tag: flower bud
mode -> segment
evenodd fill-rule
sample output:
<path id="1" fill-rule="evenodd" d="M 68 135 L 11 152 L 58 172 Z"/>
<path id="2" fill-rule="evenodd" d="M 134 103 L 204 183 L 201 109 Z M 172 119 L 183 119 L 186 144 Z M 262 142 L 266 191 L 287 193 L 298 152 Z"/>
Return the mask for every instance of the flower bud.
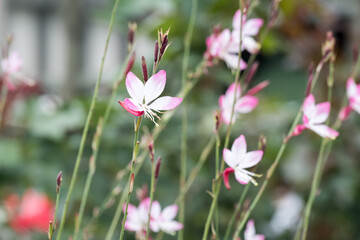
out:
<path id="1" fill-rule="evenodd" d="M 156 164 L 155 175 L 155 180 L 158 179 L 159 172 L 161 164 L 161 157 L 159 157 Z"/>
<path id="2" fill-rule="evenodd" d="M 157 41 L 155 42 L 154 55 L 154 64 L 155 66 L 158 60 L 159 48 L 159 42 Z"/>
<path id="3" fill-rule="evenodd" d="M 246 84 L 249 84 L 253 78 L 256 73 L 258 69 L 259 63 L 258 61 L 255 61 L 251 67 L 248 74 L 245 79 Z"/>
<path id="4" fill-rule="evenodd" d="M 135 23 L 129 23 L 128 26 L 129 30 L 128 35 L 128 48 L 130 49 L 132 46 L 134 42 L 134 38 L 137 27 L 137 24 Z"/>
<path id="5" fill-rule="evenodd" d="M 135 52 L 134 52 L 131 57 L 126 68 L 125 72 L 125 76 L 130 72 L 133 66 L 135 59 Z"/>
<path id="6" fill-rule="evenodd" d="M 57 194 L 59 194 L 60 188 L 62 184 L 62 171 L 60 171 L 57 177 L 57 189 L 56 187 Z"/>
<path id="7" fill-rule="evenodd" d="M 154 161 L 154 147 L 153 142 L 151 142 L 148 147 L 149 147 L 149 151 L 151 163 L 155 162 Z"/>
<path id="8" fill-rule="evenodd" d="M 265 81 L 264 81 L 260 83 L 254 87 L 252 89 L 248 90 L 247 95 L 254 95 L 259 92 L 261 91 L 269 85 L 271 83 L 267 80 Z"/>
<path id="9" fill-rule="evenodd" d="M 148 79 L 148 75 L 146 61 L 144 56 L 142 56 L 142 67 L 144 82 L 146 83 Z"/>
<path id="10" fill-rule="evenodd" d="M 217 111 L 215 114 L 215 131 L 218 132 L 220 128 L 220 118 L 221 120 L 220 115 L 220 111 Z"/>
<path id="11" fill-rule="evenodd" d="M 134 173 L 132 173 L 131 176 L 129 186 L 129 193 L 132 193 L 134 185 Z"/>
<path id="12" fill-rule="evenodd" d="M 267 140 L 265 136 L 261 134 L 259 138 L 258 147 L 258 149 L 262 150 L 264 154 L 266 149 Z"/>
<path id="13" fill-rule="evenodd" d="M 335 39 L 332 32 L 330 30 L 327 34 L 326 40 L 322 47 L 322 50 L 323 58 L 326 58 L 329 54 L 334 53 L 335 41 Z"/>

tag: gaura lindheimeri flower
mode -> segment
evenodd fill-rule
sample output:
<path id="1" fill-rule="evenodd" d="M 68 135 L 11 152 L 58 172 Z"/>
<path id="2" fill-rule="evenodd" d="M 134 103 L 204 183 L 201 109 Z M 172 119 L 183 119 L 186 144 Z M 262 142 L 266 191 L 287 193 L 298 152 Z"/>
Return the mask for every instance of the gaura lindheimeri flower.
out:
<path id="1" fill-rule="evenodd" d="M 339 134 L 338 132 L 323 124 L 328 118 L 330 111 L 331 106 L 329 102 L 323 102 L 315 105 L 315 101 L 314 97 L 311 93 L 305 100 L 303 106 L 303 124 L 296 126 L 293 135 L 294 136 L 300 135 L 302 131 L 307 128 L 313 131 L 322 137 L 334 140 Z"/>
<path id="2" fill-rule="evenodd" d="M 206 43 L 208 48 L 208 52 L 212 59 L 213 58 L 218 58 L 224 60 L 231 69 L 236 69 L 240 66 L 240 70 L 246 69 L 247 65 L 241 58 L 239 64 L 239 55 L 238 57 L 239 49 L 238 44 L 235 43 L 232 38 L 231 33 L 229 29 L 224 29 L 220 34 L 216 36 L 213 34 L 209 37 L 207 38 Z"/>
<path id="3" fill-rule="evenodd" d="M 227 189 L 231 189 L 229 182 L 229 174 L 233 172 L 235 173 L 235 177 L 238 182 L 242 184 L 246 184 L 251 182 L 255 185 L 257 185 L 256 181 L 251 177 L 260 177 L 261 175 L 256 174 L 244 169 L 252 167 L 259 163 L 263 155 L 263 151 L 259 150 L 255 151 L 247 152 L 247 147 L 246 140 L 244 135 L 240 135 L 234 142 L 230 151 L 229 149 L 223 149 L 223 156 L 224 160 L 229 167 L 224 170 L 223 175 L 224 183 Z"/>
<path id="4" fill-rule="evenodd" d="M 244 232 L 244 236 L 245 240 L 265 240 L 265 236 L 261 234 L 256 234 L 254 222 L 253 220 L 249 220 L 247 224 L 247 226 Z"/>
<path id="5" fill-rule="evenodd" d="M 24 233 L 33 230 L 41 232 L 46 232 L 48 229 L 49 221 L 53 219 L 53 214 L 54 208 L 52 203 L 49 199 L 45 194 L 39 193 L 32 189 L 28 189 L 24 194 L 21 200 L 20 200 L 18 195 L 14 194 L 9 195 L 5 200 L 5 207 L 9 217 L 9 224 L 13 230 L 20 233 Z"/>
<path id="6" fill-rule="evenodd" d="M 166 83 L 166 72 L 162 70 L 148 79 L 145 84 L 131 72 L 128 73 L 126 79 L 126 87 L 129 94 L 131 98 L 127 98 L 123 101 L 119 101 L 120 105 L 127 111 L 135 116 L 139 116 L 144 115 L 156 124 L 155 121 L 155 117 L 161 120 L 157 113 L 161 113 L 161 111 L 174 109 L 182 102 L 183 98 L 173 97 L 167 96 L 159 97 L 163 91 L 165 87 Z"/>
<path id="7" fill-rule="evenodd" d="M 349 104 L 348 107 L 360 114 L 360 84 L 356 84 L 353 78 L 349 78 L 347 82 L 347 95 L 349 100 Z M 350 113 L 349 111 L 348 115 Z"/>
<path id="8" fill-rule="evenodd" d="M 160 230 L 166 233 L 173 235 L 176 233 L 174 232 L 183 228 L 182 224 L 173 220 L 176 217 L 178 209 L 177 205 L 172 205 L 167 207 L 161 212 L 161 207 L 158 201 L 153 201 L 151 208 L 150 225 L 150 229 L 154 232 L 159 232 Z M 128 215 L 125 224 L 125 230 L 137 232 L 137 235 L 145 237 L 149 213 L 150 203 L 150 198 L 146 198 L 140 202 L 138 209 L 129 203 L 128 210 Z M 123 210 L 125 213 L 125 204 Z"/>
<path id="9" fill-rule="evenodd" d="M 250 95 L 246 95 L 242 97 L 241 96 L 241 88 L 239 83 L 235 91 L 235 83 L 234 83 L 229 86 L 229 87 L 226 92 L 225 95 L 221 95 L 219 98 L 219 105 L 221 112 L 221 117 L 222 121 L 226 124 L 234 123 L 237 118 L 238 118 L 239 114 L 243 114 L 251 112 L 258 104 L 258 99 L 255 97 Z M 236 99 L 235 103 L 233 117 L 231 121 L 230 117 L 231 118 L 232 107 L 234 102 L 235 92 L 236 94 Z"/>
<path id="10" fill-rule="evenodd" d="M 245 15 L 244 17 L 239 9 L 238 9 L 233 18 L 233 27 L 234 29 L 232 33 L 232 38 L 235 45 L 238 46 L 240 42 L 240 20 L 242 16 L 242 19 L 242 28 L 241 33 L 242 49 L 245 49 L 251 53 L 255 53 L 259 51 L 260 47 L 259 43 L 255 41 L 253 37 L 258 34 L 259 31 L 263 24 L 263 20 L 259 18 L 256 18 L 247 20 Z"/>
<path id="11" fill-rule="evenodd" d="M 1 68 L 4 76 L 3 77 L 6 83 L 9 90 L 15 90 L 15 82 L 17 81 L 21 81 L 30 86 L 33 86 L 35 83 L 35 81 L 24 75 L 21 71 L 23 65 L 23 61 L 18 52 L 11 52 L 7 58 L 2 59 L 1 64 Z"/>

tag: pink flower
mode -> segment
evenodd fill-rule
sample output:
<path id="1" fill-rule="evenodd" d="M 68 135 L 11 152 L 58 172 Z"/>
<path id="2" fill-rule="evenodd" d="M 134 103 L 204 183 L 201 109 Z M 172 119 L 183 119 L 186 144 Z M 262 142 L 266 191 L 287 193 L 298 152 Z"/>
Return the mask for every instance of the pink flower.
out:
<path id="1" fill-rule="evenodd" d="M 347 95 L 349 99 L 349 107 L 355 111 L 360 114 L 360 84 L 356 85 L 356 84 L 353 78 L 349 78 L 347 82 Z"/>
<path id="2" fill-rule="evenodd" d="M 177 214 L 178 210 L 178 206 L 176 205 L 171 205 L 165 208 L 161 212 L 161 207 L 159 203 L 160 202 L 154 201 L 152 205 L 152 216 L 151 227 L 152 231 L 157 232 L 160 230 L 165 233 L 172 235 L 175 235 L 175 232 L 180 230 L 184 227 L 183 226 L 182 224 L 174 220 Z"/>
<path id="3" fill-rule="evenodd" d="M 165 96 L 163 97 L 159 97 L 163 91 L 165 87 L 166 83 L 166 72 L 162 70 L 148 79 L 145 84 L 131 72 L 128 73 L 126 79 L 126 87 L 129 94 L 131 98 L 127 98 L 123 101 L 119 101 L 120 105 L 126 110 L 130 113 L 136 116 L 140 116 L 145 114 L 145 117 L 149 118 L 155 123 L 155 117 L 161 120 L 156 113 L 160 113 L 164 110 L 170 110 L 175 108 L 182 102 L 183 98 Z"/>
<path id="4" fill-rule="evenodd" d="M 330 102 L 325 102 L 315 105 L 315 101 L 314 97 L 311 93 L 305 100 L 303 106 L 303 124 L 296 126 L 294 131 L 293 136 L 299 135 L 305 128 L 309 129 L 313 131 L 322 137 L 334 140 L 339 134 L 338 132 L 323 124 L 328 118 L 330 111 Z"/>
<path id="5" fill-rule="evenodd" d="M 259 18 L 257 18 L 246 20 L 246 16 L 242 16 L 240 9 L 239 11 L 238 9 L 233 18 L 233 27 L 234 29 L 232 33 L 232 37 L 234 44 L 238 46 L 240 42 L 240 18 L 242 17 L 242 28 L 241 33 L 242 45 L 241 49 L 245 49 L 251 53 L 255 53 L 259 51 L 260 47 L 260 44 L 254 40 L 253 36 L 257 35 L 260 29 L 263 24 L 263 20 Z"/>
<path id="6" fill-rule="evenodd" d="M 229 149 L 223 149 L 223 156 L 224 160 L 229 167 L 229 168 L 225 169 L 223 175 L 224 183 L 227 188 L 231 189 L 229 182 L 229 174 L 233 172 L 235 173 L 235 177 L 238 182 L 242 184 L 246 184 L 251 182 L 255 185 L 257 185 L 256 181 L 251 177 L 253 176 L 258 177 L 262 176 L 257 174 L 250 172 L 244 169 L 252 167 L 259 163 L 263 155 L 263 151 L 259 150 L 255 151 L 247 152 L 247 147 L 246 140 L 244 135 L 240 135 L 234 142 L 230 151 Z"/>
<path id="7" fill-rule="evenodd" d="M 207 40 L 207 44 L 211 58 L 219 58 L 223 60 L 227 63 L 228 67 L 232 69 L 237 69 L 239 66 L 241 71 L 247 67 L 247 66 L 245 62 L 241 59 L 240 60 L 240 65 L 238 65 L 239 58 L 238 54 L 239 52 L 239 48 L 233 40 L 229 29 L 224 29 L 219 35 L 215 37 L 214 34 L 210 36 Z"/>
<path id="8" fill-rule="evenodd" d="M 172 205 L 167 207 L 161 212 L 161 207 L 158 201 L 153 201 L 151 208 L 150 225 L 150 229 L 154 232 L 159 232 L 160 230 L 166 233 L 173 235 L 176 233 L 174 232 L 183 228 L 182 224 L 178 222 L 173 220 L 176 217 L 178 209 L 177 205 Z M 128 215 L 125 224 L 125 230 L 137 232 L 138 235 L 143 235 L 145 238 L 149 213 L 150 203 L 150 198 L 146 198 L 140 203 L 138 208 L 130 204 L 128 206 Z M 125 204 L 123 210 L 125 213 Z"/>
<path id="9" fill-rule="evenodd" d="M 234 83 L 229 86 L 229 87 L 226 92 L 225 95 L 221 95 L 219 99 L 219 104 L 221 112 L 221 117 L 223 121 L 227 124 L 234 123 L 237 118 L 239 114 L 243 114 L 251 112 L 258 104 L 258 100 L 256 97 L 248 95 L 241 97 L 241 90 L 240 85 L 239 83 L 236 89 L 236 99 L 235 103 L 233 117 L 231 121 L 230 117 L 231 118 L 232 107 L 234 102 L 235 88 L 235 83 Z"/>
<path id="10" fill-rule="evenodd" d="M 7 84 L 8 89 L 11 90 L 15 90 L 15 81 L 19 80 L 30 86 L 34 86 L 35 82 L 34 80 L 29 78 L 22 73 L 21 70 L 22 69 L 23 61 L 18 52 L 11 52 L 7 58 L 2 59 L 1 64 L 1 68 L 4 75 L 4 78 Z"/>
<path id="11" fill-rule="evenodd" d="M 247 224 L 247 226 L 244 232 L 244 236 L 245 240 L 265 240 L 265 236 L 263 235 L 256 234 L 254 223 L 254 221 L 253 220 L 249 220 Z"/>
<path id="12" fill-rule="evenodd" d="M 24 194 L 22 199 L 20 200 L 18 195 L 12 194 L 7 197 L 5 201 L 5 205 L 9 218 L 9 223 L 13 230 L 20 233 L 24 233 L 33 230 L 44 232 L 48 231 L 49 221 L 53 219 L 53 214 L 54 208 L 52 203 L 49 199 L 45 194 L 39 193 L 32 189 L 28 189 Z"/>

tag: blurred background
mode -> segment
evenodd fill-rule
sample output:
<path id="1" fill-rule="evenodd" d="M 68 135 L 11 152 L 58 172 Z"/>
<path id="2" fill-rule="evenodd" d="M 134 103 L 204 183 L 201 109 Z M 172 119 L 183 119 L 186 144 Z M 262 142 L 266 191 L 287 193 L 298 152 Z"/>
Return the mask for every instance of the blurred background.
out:
<path id="1" fill-rule="evenodd" d="M 64 175 L 60 208 L 61 212 L 70 181 L 85 119 L 90 103 L 94 85 L 99 72 L 113 0 L 0 0 L 0 42 L 4 44 L 9 34 L 15 36 L 10 50 L 18 51 L 24 61 L 23 72 L 38 82 L 36 88 L 21 92 L 12 97 L 2 124 L 0 142 L 0 239 L 46 239 L 45 235 L 37 232 L 14 233 L 8 223 L 4 201 L 12 192 L 21 195 L 30 187 L 44 193 L 55 203 L 56 191 L 56 176 L 61 169 Z M 254 111 L 241 117 L 233 128 L 231 142 L 242 133 L 246 135 L 249 150 L 257 148 L 258 136 L 263 133 L 267 138 L 267 150 L 256 172 L 264 174 L 272 162 L 303 100 L 307 79 L 307 68 L 311 62 L 317 63 L 321 58 L 321 44 L 325 41 L 327 31 L 333 31 L 336 41 L 335 81 L 331 120 L 335 119 L 345 92 L 345 84 L 354 63 L 353 48 L 360 45 L 360 2 L 356 0 L 307 0 L 303 1 L 283 0 L 280 4 L 280 13 L 274 28 L 268 34 L 258 57 L 259 69 L 252 82 L 252 86 L 264 80 L 270 80 L 270 85 L 258 95 L 261 103 Z M 144 55 L 151 68 L 154 42 L 157 38 L 157 29 L 171 27 L 169 39 L 172 43 L 158 68 L 167 71 L 167 85 L 164 93 L 173 96 L 181 89 L 181 67 L 185 34 L 191 11 L 191 1 L 173 0 L 121 0 L 107 55 L 99 97 L 71 203 L 64 236 L 72 234 L 75 213 L 78 211 L 91 153 L 91 140 L 99 116 L 103 115 L 113 82 L 117 78 L 127 53 L 128 22 L 136 22 L 138 26 L 136 37 L 136 60 L 132 72 L 141 77 L 140 59 Z M 360 239 L 360 174 L 360 116 L 353 112 L 341 129 L 326 166 L 320 187 L 321 191 L 314 204 L 309 230 L 308 239 L 349 240 Z M 297 222 L 308 196 L 321 139 L 307 130 L 302 135 L 291 140 L 273 179 L 251 216 L 255 221 L 257 232 L 265 234 L 267 239 L 292 239 Z M 133 118 L 114 101 L 112 115 L 104 131 L 95 175 L 85 212 L 84 225 L 88 223 L 95 209 L 112 190 L 116 174 L 127 165 L 131 157 Z M 224 63 L 220 63 L 203 76 L 187 98 L 189 116 L 188 149 L 188 172 L 195 166 L 202 150 L 213 134 L 214 124 L 214 113 L 218 108 L 218 98 L 234 80 L 234 76 Z M 179 191 L 181 118 L 181 106 L 155 143 L 156 155 L 163 159 L 155 197 L 164 206 L 172 204 Z M 205 40 L 211 33 L 214 25 L 219 24 L 223 27 L 231 27 L 232 17 L 238 7 L 238 1 L 222 0 L 200 0 L 192 42 L 189 69 L 193 70 L 201 60 L 206 49 Z M 210 189 L 214 171 L 215 154 L 213 150 L 187 196 L 185 239 L 200 239 L 212 198 L 205 191 Z M 220 230 L 222 234 L 244 187 L 232 180 L 232 191 L 222 189 L 220 197 Z M 118 200 L 116 196 L 97 223 L 96 228 L 88 229 L 88 236 L 101 240 L 109 228 Z M 317 102 L 324 101 L 327 95 L 326 76 L 329 69 L 325 66 L 315 90 Z M 140 188 L 150 183 L 150 164 L 147 158 L 136 180 L 135 187 Z M 251 16 L 268 20 L 271 1 L 263 0 L 254 10 Z M 122 83 L 117 96 L 118 101 L 128 95 Z M 151 130 L 155 125 L 146 119 L 142 128 Z M 251 185 L 248 197 L 249 201 L 258 190 Z M 139 205 L 134 193 L 131 203 Z M 127 233 L 126 239 L 132 239 L 135 234 Z M 169 235 L 163 239 L 175 239 Z M 120 224 L 115 235 L 120 233 Z M 145 129 L 141 134 L 146 137 Z"/>

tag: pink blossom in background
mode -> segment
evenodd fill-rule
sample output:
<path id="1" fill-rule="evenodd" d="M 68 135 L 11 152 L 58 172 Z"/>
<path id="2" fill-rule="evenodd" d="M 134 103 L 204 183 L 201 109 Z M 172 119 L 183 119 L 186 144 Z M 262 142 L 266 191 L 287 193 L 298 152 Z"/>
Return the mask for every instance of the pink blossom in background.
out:
<path id="1" fill-rule="evenodd" d="M 144 115 L 156 124 L 155 121 L 155 117 L 159 119 L 161 118 L 156 114 L 164 110 L 170 110 L 175 108 L 182 102 L 183 98 L 165 96 L 159 97 L 163 91 L 165 87 L 166 83 L 166 72 L 162 70 L 148 79 L 145 84 L 131 72 L 128 73 L 126 79 L 126 87 L 129 94 L 131 98 L 127 98 L 123 101 L 119 101 L 120 105 L 127 111 L 135 116 L 139 116 Z"/>
<path id="2" fill-rule="evenodd" d="M 258 52 L 260 48 L 260 44 L 259 43 L 255 41 L 253 37 L 257 35 L 259 31 L 263 24 L 263 20 L 259 18 L 249 19 L 245 18 L 247 17 L 242 15 L 240 9 L 239 11 L 238 9 L 233 18 L 233 27 L 234 29 L 232 33 L 232 37 L 234 44 L 238 46 L 240 43 L 240 38 L 242 42 L 241 50 L 245 49 L 249 52 L 252 53 L 256 53 Z M 242 23 L 241 38 L 240 37 L 240 20 L 242 16 Z"/>
<path id="3" fill-rule="evenodd" d="M 1 64 L 1 69 L 3 74 L 3 78 L 4 78 L 8 88 L 11 91 L 15 90 L 16 86 L 16 82 L 23 82 L 28 85 L 31 86 L 35 85 L 35 81 L 24 75 L 21 71 L 23 65 L 23 61 L 18 52 L 11 52 L 7 58 L 2 59 Z"/>
<path id="4" fill-rule="evenodd" d="M 353 78 L 349 78 L 347 82 L 347 94 L 349 101 L 349 107 L 353 110 L 360 114 L 360 84 L 356 84 Z"/>
<path id="5" fill-rule="evenodd" d="M 14 194 L 9 195 L 5 200 L 5 206 L 8 216 L 10 225 L 13 230 L 20 233 L 25 233 L 33 230 L 46 233 L 49 225 L 49 221 L 53 219 L 54 207 L 52 203 L 48 197 L 44 194 L 38 192 L 32 189 L 28 189 L 20 200 L 18 195 Z"/>
<path id="6" fill-rule="evenodd" d="M 265 236 L 261 234 L 256 234 L 254 222 L 253 220 L 249 220 L 247 224 L 246 228 L 244 232 L 244 239 L 247 240 L 265 240 Z"/>
<path id="7" fill-rule="evenodd" d="M 224 160 L 229 167 L 229 168 L 225 169 L 223 173 L 223 177 L 225 186 L 229 189 L 231 189 L 229 182 L 229 174 L 235 172 L 235 177 L 238 182 L 242 184 L 246 184 L 251 182 L 255 185 L 257 185 L 256 181 L 252 177 L 258 177 L 262 176 L 248 171 L 244 169 L 248 168 L 253 167 L 261 161 L 263 155 L 263 151 L 259 150 L 255 151 L 247 152 L 247 144 L 244 135 L 240 135 L 234 142 L 230 151 L 229 149 L 223 149 L 223 156 Z"/>
<path id="8" fill-rule="evenodd" d="M 251 112 L 258 104 L 258 99 L 255 97 L 250 95 L 246 95 L 242 97 L 241 96 L 241 88 L 239 83 L 235 91 L 235 83 L 234 83 L 229 86 L 229 87 L 226 92 L 225 95 L 221 95 L 219 98 L 219 105 L 221 112 L 221 117 L 222 121 L 226 124 L 234 123 L 237 118 L 238 118 L 239 114 L 245 114 Z M 233 117 L 231 120 L 231 116 L 232 108 L 234 102 L 235 92 L 236 94 L 236 99 L 234 109 Z"/>
<path id="9" fill-rule="evenodd" d="M 339 134 L 338 132 L 322 123 L 323 123 L 328 119 L 331 107 L 329 102 L 325 102 L 321 103 L 315 105 L 315 101 L 314 97 L 311 93 L 305 100 L 303 106 L 303 124 L 296 126 L 293 135 L 294 136 L 300 135 L 302 131 L 307 128 L 313 131 L 322 137 L 334 140 Z"/>
<path id="10" fill-rule="evenodd" d="M 178 222 L 173 220 L 176 217 L 178 209 L 177 205 L 172 205 L 165 208 L 161 212 L 161 207 L 158 201 L 153 201 L 151 208 L 150 226 L 150 230 L 154 232 L 159 232 L 160 230 L 166 233 L 173 235 L 175 234 L 175 232 L 183 228 L 182 224 Z M 138 208 L 130 204 L 129 203 L 128 210 L 128 215 L 125 224 L 125 229 L 129 231 L 133 231 L 137 233 L 137 235 L 145 237 L 149 213 L 150 205 L 150 198 L 146 198 L 140 203 Z M 125 204 L 123 210 L 125 213 Z"/>

